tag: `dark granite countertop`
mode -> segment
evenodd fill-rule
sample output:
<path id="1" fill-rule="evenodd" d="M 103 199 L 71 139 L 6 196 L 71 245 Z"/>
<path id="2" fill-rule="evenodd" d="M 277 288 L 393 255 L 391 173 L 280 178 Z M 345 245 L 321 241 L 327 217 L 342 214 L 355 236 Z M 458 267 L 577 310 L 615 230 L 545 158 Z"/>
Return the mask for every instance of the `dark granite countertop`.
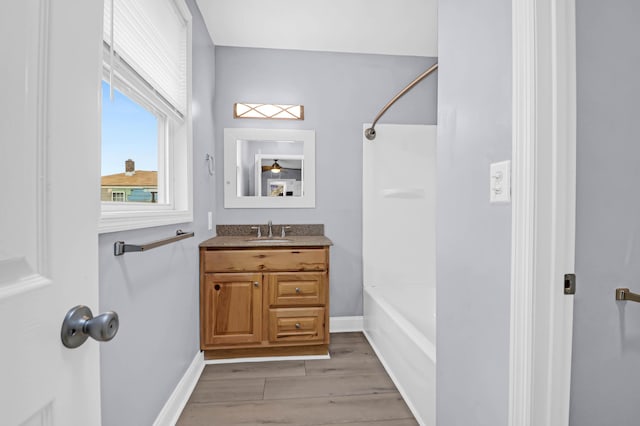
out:
<path id="1" fill-rule="evenodd" d="M 330 246 L 333 244 L 331 240 L 324 236 L 324 226 L 320 224 L 302 225 L 273 224 L 272 227 L 273 238 L 267 238 L 268 232 L 267 225 L 261 224 L 259 225 L 217 225 L 216 230 L 217 236 L 201 243 L 199 247 L 210 248 L 249 248 L 272 247 L 321 247 Z M 257 239 L 257 230 L 251 227 L 260 226 L 262 237 Z M 286 237 L 281 238 L 282 226 L 285 226 Z"/>
<path id="2" fill-rule="evenodd" d="M 288 236 L 284 239 L 278 238 L 270 238 L 263 237 L 257 240 L 255 237 L 241 236 L 217 236 L 201 243 L 199 247 L 210 248 L 251 248 L 274 247 L 319 247 L 330 246 L 333 244 L 330 239 L 324 236 Z M 266 240 L 270 242 L 263 242 Z"/>

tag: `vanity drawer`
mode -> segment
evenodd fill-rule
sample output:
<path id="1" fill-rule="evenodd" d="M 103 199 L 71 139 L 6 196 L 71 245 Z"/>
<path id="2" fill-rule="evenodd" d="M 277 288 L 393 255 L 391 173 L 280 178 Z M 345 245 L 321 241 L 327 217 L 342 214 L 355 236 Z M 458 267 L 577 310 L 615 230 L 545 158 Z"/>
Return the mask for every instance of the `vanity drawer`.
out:
<path id="1" fill-rule="evenodd" d="M 269 274 L 269 300 L 270 306 L 300 306 L 325 305 L 326 301 L 326 282 L 327 272 L 303 272 L 301 273 L 277 273 Z"/>
<path id="2" fill-rule="evenodd" d="M 325 308 L 280 308 L 269 310 L 269 340 L 274 343 L 297 342 L 322 342 L 325 337 L 325 326 L 324 322 L 325 314 Z"/>
<path id="3" fill-rule="evenodd" d="M 205 272 L 236 272 L 259 271 L 321 271 L 327 269 L 327 251 L 323 249 L 306 249 L 290 248 L 267 250 L 263 249 L 235 250 L 207 250 L 203 252 Z"/>

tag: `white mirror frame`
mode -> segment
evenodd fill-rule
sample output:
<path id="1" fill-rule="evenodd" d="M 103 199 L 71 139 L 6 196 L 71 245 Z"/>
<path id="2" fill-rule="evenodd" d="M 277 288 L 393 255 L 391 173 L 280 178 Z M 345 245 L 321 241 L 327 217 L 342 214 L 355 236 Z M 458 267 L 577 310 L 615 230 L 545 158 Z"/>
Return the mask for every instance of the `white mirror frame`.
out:
<path id="1" fill-rule="evenodd" d="M 277 129 L 230 128 L 224 128 L 224 208 L 315 208 L 315 130 Z M 300 141 L 304 143 L 303 149 L 304 161 L 302 181 L 304 186 L 304 191 L 302 197 L 273 197 L 237 196 L 237 140 L 284 141 Z"/>

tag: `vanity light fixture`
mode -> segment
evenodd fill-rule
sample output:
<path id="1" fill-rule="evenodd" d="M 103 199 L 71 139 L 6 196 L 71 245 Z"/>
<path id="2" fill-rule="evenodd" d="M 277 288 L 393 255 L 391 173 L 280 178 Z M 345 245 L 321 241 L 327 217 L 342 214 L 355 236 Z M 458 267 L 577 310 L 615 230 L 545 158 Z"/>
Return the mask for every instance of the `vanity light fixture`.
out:
<path id="1" fill-rule="evenodd" d="M 304 120 L 304 105 L 298 105 L 264 104 L 240 103 L 234 103 L 233 112 L 234 118 L 246 118 L 269 119 L 303 120 Z"/>
<path id="2" fill-rule="evenodd" d="M 280 173 L 282 168 L 277 162 L 278 160 L 276 159 L 271 167 L 270 171 L 274 173 Z"/>

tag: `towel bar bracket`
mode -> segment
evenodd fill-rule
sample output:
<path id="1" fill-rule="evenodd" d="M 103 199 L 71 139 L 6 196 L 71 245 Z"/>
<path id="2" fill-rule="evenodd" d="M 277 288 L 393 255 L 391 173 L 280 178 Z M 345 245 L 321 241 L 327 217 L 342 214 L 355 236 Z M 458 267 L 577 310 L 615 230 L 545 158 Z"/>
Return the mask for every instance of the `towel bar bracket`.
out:
<path id="1" fill-rule="evenodd" d="M 142 245 L 127 244 L 123 241 L 116 241 L 114 244 L 114 256 L 120 256 L 126 253 L 131 252 L 138 252 L 145 251 L 168 244 L 187 238 L 193 237 L 195 232 L 184 232 L 181 230 L 177 230 L 175 236 Z"/>
<path id="2" fill-rule="evenodd" d="M 124 254 L 125 252 L 125 247 L 126 245 L 124 241 L 116 241 L 114 244 L 114 256 L 119 256 Z"/>
<path id="3" fill-rule="evenodd" d="M 640 294 L 637 294 L 632 292 L 627 288 L 617 288 L 615 292 L 615 299 L 619 301 L 621 301 L 626 300 L 636 302 L 640 302 Z"/>

